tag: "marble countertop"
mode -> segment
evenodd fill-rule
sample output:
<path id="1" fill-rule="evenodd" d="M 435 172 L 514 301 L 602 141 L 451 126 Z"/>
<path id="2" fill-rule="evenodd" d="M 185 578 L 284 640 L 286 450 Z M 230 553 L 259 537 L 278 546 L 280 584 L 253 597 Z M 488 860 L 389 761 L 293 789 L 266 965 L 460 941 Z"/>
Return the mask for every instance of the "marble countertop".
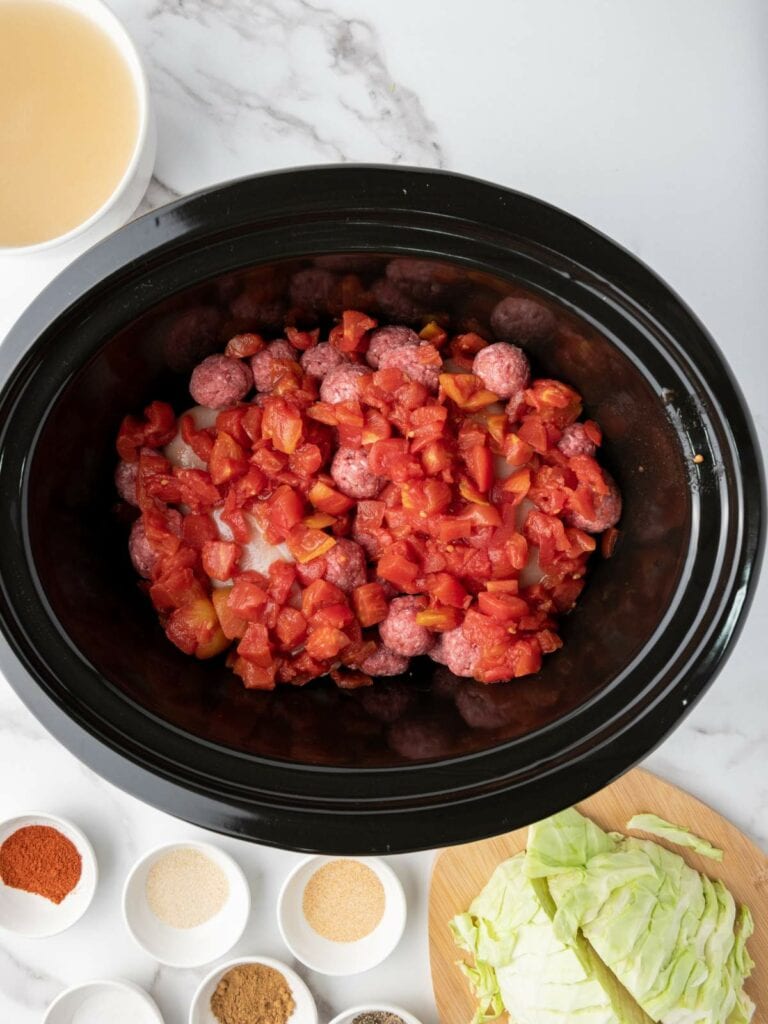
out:
<path id="1" fill-rule="evenodd" d="M 694 307 L 727 355 L 752 408 L 763 446 L 768 446 L 765 335 L 768 268 L 768 86 L 768 7 L 759 0 L 580 0 L 477 0 L 471 7 L 434 0 L 326 0 L 109 0 L 131 31 L 146 61 L 158 115 L 159 145 L 156 171 L 143 210 L 229 177 L 285 166 L 351 160 L 442 167 L 483 177 L 537 195 L 591 222 L 648 262 Z M 120 893 L 128 868 L 140 853 L 156 842 L 205 834 L 152 809 L 103 782 L 49 737 L 0 678 L 0 818 L 31 807 L 71 816 L 93 839 L 101 869 L 101 882 L 90 913 L 68 933 L 46 940 L 25 940 L 0 932 L 0 1021 L 33 1024 L 63 986 L 94 977 L 128 977 L 152 992 L 169 1024 L 186 1022 L 191 996 L 203 972 L 161 968 L 135 947 L 120 919 Z M 762 653 L 768 626 L 768 579 L 764 579 L 735 652 L 713 687 L 677 732 L 647 759 L 646 766 L 709 802 L 764 846 L 768 846 L 768 706 Z M 426 895 L 431 853 L 390 858 L 406 889 L 411 913 L 405 939 L 384 965 L 358 978 L 332 980 L 301 970 L 319 1000 L 321 1021 L 366 998 L 399 1002 L 429 1024 L 435 1021 L 426 950 Z M 222 839 L 245 868 L 253 884 L 254 910 L 248 929 L 232 954 L 256 952 L 291 960 L 278 935 L 273 912 L 280 882 L 299 856 Z M 0 339 L 27 303 L 77 252 L 0 263 Z"/>

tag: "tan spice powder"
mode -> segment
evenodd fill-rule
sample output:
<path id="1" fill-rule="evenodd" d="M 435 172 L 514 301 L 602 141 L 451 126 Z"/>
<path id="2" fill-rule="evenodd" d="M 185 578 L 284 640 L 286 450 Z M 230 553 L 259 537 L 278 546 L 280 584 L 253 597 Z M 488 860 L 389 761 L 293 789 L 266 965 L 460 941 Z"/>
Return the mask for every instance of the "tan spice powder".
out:
<path id="1" fill-rule="evenodd" d="M 295 1010 L 295 1001 L 285 977 L 278 970 L 266 965 L 254 963 L 235 966 L 225 973 L 219 982 L 211 998 L 211 1010 L 221 1024 L 286 1024 Z"/>
<path id="2" fill-rule="evenodd" d="M 305 887 L 303 898 L 303 912 L 312 929 L 326 939 L 337 942 L 355 942 L 367 936 L 377 927 L 383 916 L 385 907 L 385 895 L 383 885 L 374 871 L 359 861 L 348 859 L 337 859 L 329 862 L 315 872 Z"/>
<path id="3" fill-rule="evenodd" d="M 176 928 L 183 929 L 199 926 L 214 917 L 224 905 L 229 895 L 229 883 L 224 871 L 212 860 L 196 849 L 190 848 L 172 849 L 152 864 L 147 876 L 145 891 L 149 907 L 158 918 L 166 924 Z"/>

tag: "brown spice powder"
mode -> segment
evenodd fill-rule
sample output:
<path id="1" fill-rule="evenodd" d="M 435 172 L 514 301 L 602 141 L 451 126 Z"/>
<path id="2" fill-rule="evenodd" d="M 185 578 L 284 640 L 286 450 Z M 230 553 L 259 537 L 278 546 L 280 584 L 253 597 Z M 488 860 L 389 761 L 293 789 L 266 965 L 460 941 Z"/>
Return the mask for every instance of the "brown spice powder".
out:
<path id="1" fill-rule="evenodd" d="M 8 886 L 40 895 L 59 905 L 75 887 L 81 877 L 82 859 L 76 847 L 67 837 L 51 826 L 32 825 L 20 828 L 9 836 L 0 847 L 0 878 Z"/>
<path id="2" fill-rule="evenodd" d="M 278 970 L 263 964 L 253 963 L 235 966 L 225 973 L 219 982 L 211 999 L 211 1010 L 221 1024 L 286 1024 L 295 1009 L 295 1002 L 290 988 L 284 976 Z"/>
<path id="3" fill-rule="evenodd" d="M 385 907 L 385 895 L 383 885 L 374 871 L 359 861 L 348 859 L 337 859 L 329 862 L 313 874 L 305 888 L 303 898 L 303 912 L 312 929 L 326 939 L 337 942 L 355 942 L 367 936 L 377 927 L 383 916 Z"/>

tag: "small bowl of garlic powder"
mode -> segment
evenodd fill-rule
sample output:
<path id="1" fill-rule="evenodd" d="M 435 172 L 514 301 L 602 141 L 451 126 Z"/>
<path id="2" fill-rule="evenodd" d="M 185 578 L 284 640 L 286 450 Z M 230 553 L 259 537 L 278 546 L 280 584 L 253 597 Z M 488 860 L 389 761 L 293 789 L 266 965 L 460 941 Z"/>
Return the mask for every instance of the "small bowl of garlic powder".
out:
<path id="1" fill-rule="evenodd" d="M 309 968 L 323 974 L 337 976 L 357 974 L 372 968 L 384 960 L 395 948 L 403 934 L 406 918 L 406 901 L 401 884 L 394 872 L 382 859 L 363 857 L 359 858 L 316 856 L 300 862 L 283 883 L 278 902 L 278 923 L 281 935 L 294 956 Z"/>
<path id="2" fill-rule="evenodd" d="M 158 962 L 175 967 L 192 967 L 204 965 L 224 955 L 240 939 L 250 914 L 251 898 L 248 883 L 241 869 L 230 855 L 210 844 L 192 841 L 164 845 L 151 850 L 138 861 L 127 878 L 123 894 L 123 913 L 128 929 L 137 943 Z"/>

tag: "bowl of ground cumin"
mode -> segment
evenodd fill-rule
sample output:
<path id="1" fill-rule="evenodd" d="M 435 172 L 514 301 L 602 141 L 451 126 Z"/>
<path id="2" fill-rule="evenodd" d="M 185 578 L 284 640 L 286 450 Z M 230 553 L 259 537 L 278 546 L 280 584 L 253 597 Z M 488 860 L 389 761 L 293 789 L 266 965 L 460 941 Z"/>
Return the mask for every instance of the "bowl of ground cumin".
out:
<path id="1" fill-rule="evenodd" d="M 263 957 L 251 957 L 234 960 L 219 966 L 205 978 L 195 993 L 190 1011 L 189 1024 L 318 1024 L 318 1014 L 312 994 L 299 976 L 286 965 L 274 959 Z"/>

